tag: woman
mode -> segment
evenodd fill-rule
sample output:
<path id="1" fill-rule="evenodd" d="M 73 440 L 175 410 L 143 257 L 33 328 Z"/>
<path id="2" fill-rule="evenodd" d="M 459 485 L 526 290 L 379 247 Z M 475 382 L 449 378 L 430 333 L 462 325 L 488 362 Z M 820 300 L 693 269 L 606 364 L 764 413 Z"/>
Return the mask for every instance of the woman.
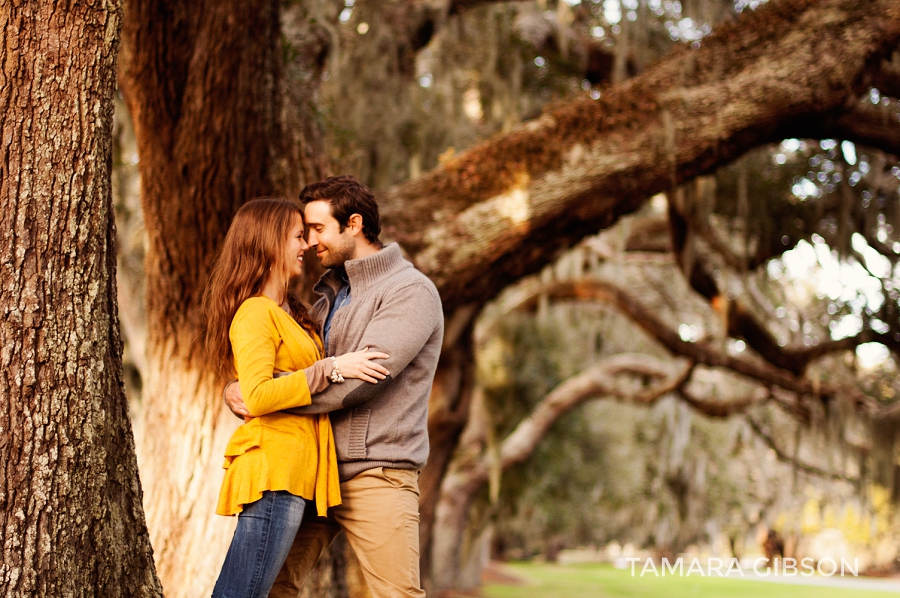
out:
<path id="1" fill-rule="evenodd" d="M 266 597 L 287 555 L 303 516 L 307 500 L 314 500 L 318 514 L 324 516 L 328 508 L 340 504 L 336 454 L 328 415 L 294 415 L 281 411 L 310 404 L 312 395 L 348 377 L 375 383 L 389 375 L 387 370 L 373 361 L 388 355 L 364 350 L 324 360 L 321 342 L 305 305 L 289 292 L 289 280 L 302 272 L 303 255 L 307 248 L 301 207 L 283 198 L 258 198 L 244 204 L 236 214 L 212 271 L 205 299 L 207 322 L 207 348 L 213 366 L 222 379 L 238 378 L 248 410 L 254 415 L 235 431 L 225 451 L 226 472 L 216 513 L 239 516 L 236 530 L 212 597 L 251 598 Z"/>

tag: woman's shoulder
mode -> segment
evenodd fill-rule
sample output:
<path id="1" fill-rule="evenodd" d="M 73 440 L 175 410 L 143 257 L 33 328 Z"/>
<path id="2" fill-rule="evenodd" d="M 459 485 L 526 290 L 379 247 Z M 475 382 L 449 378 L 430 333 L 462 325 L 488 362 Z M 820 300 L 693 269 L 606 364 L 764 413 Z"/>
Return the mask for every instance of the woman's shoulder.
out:
<path id="1" fill-rule="evenodd" d="M 306 334 L 300 325 L 280 306 L 268 297 L 262 296 L 255 296 L 245 300 L 237 310 L 232 323 L 232 331 L 236 328 L 253 332 L 264 326 L 282 331 L 293 331 L 294 328 Z"/>
<path id="2" fill-rule="evenodd" d="M 237 325 L 245 324 L 252 325 L 259 325 L 264 323 L 273 321 L 275 314 L 275 310 L 280 308 L 275 302 L 268 298 L 263 296 L 255 296 L 247 299 L 242 302 L 236 312 L 232 322 L 232 329 Z"/>
<path id="3" fill-rule="evenodd" d="M 265 296 L 261 295 L 259 296 L 253 296 L 246 299 L 242 302 L 238 309 L 239 313 L 242 310 L 253 310 L 268 311 L 274 308 L 280 308 L 273 300 Z"/>

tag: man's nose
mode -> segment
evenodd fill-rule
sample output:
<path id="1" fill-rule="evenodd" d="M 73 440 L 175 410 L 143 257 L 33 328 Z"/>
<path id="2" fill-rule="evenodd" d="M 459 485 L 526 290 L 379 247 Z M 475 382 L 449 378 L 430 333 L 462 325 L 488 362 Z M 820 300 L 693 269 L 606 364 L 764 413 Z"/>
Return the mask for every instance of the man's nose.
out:
<path id="1" fill-rule="evenodd" d="M 314 247 L 318 245 L 317 237 L 315 232 L 309 230 L 306 241 L 307 243 L 307 247 Z"/>

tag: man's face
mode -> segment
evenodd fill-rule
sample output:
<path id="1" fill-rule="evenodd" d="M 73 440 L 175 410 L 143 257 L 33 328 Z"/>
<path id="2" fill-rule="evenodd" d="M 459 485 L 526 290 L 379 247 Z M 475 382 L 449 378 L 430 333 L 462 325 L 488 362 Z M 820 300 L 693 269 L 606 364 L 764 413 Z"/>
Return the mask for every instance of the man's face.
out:
<path id="1" fill-rule="evenodd" d="M 308 231 L 308 244 L 315 249 L 318 256 L 325 268 L 341 267 L 348 260 L 355 258 L 355 241 L 348 228 L 341 232 L 339 223 L 332 214 L 330 202 L 322 200 L 308 202 L 305 208 L 305 215 Z"/>

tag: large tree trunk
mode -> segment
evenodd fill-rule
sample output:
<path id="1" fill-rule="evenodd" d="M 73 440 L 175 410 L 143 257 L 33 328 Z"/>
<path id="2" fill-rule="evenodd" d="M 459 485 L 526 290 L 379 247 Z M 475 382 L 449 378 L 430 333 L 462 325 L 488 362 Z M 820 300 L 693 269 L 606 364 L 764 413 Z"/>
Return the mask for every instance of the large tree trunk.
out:
<path id="1" fill-rule="evenodd" d="M 476 310 L 463 308 L 446 320 L 445 333 L 441 356 L 429 401 L 429 416 L 428 420 L 430 453 L 427 465 L 421 472 L 419 481 L 420 497 L 420 528 L 421 566 L 424 587 L 429 593 L 432 589 L 432 552 L 430 548 L 434 539 L 435 510 L 437 506 L 444 477 L 457 445 L 459 436 L 465 427 L 469 417 L 469 409 L 475 384 L 475 361 L 473 337 L 473 321 Z"/>
<path id="2" fill-rule="evenodd" d="M 222 451 L 238 422 L 218 397 L 221 390 L 203 360 L 201 299 L 208 267 L 238 205 L 254 196 L 274 193 L 271 153 L 278 137 L 276 91 L 279 73 L 276 58 L 279 29 L 277 4 L 268 0 L 202 3 L 135 0 L 128 2 L 123 32 L 121 85 L 133 119 L 138 146 L 142 202 L 147 230 L 147 378 L 144 382 L 141 443 L 138 452 L 146 494 L 145 506 L 161 579 L 170 597 L 208 595 L 227 548 L 235 520 L 215 517 L 214 510 L 222 476 Z"/>
<path id="3" fill-rule="evenodd" d="M 0 460 L 4 471 L 0 475 L 0 596 L 161 596 L 141 504 L 141 493 L 122 377 L 121 349 L 115 300 L 115 233 L 110 184 L 113 99 L 121 8 L 117 2 L 73 4 L 63 11 L 54 2 L 3 2 L 0 20 L 5 51 L 0 86 L 0 156 L 0 310 L 5 315 L 0 323 Z"/>
<path id="4" fill-rule="evenodd" d="M 203 359 L 201 299 L 206 282 L 206 272 L 237 208 L 249 198 L 270 194 L 295 195 L 305 183 L 322 176 L 326 167 L 321 150 L 321 133 L 310 111 L 328 37 L 315 27 L 317 13 L 299 4 L 284 9 L 288 19 L 282 31 L 279 1 L 261 0 L 202 3 L 155 0 L 128 0 L 123 35 L 123 54 L 120 82 L 133 119 L 138 146 L 142 203 L 147 230 L 147 375 L 143 390 L 141 443 L 137 449 L 147 493 L 146 508 L 160 576 L 170 597 L 208 595 L 227 549 L 234 521 L 213 515 L 222 476 L 222 452 L 238 421 L 223 405 L 217 385 Z M 288 47 L 300 57 L 284 64 Z"/>

